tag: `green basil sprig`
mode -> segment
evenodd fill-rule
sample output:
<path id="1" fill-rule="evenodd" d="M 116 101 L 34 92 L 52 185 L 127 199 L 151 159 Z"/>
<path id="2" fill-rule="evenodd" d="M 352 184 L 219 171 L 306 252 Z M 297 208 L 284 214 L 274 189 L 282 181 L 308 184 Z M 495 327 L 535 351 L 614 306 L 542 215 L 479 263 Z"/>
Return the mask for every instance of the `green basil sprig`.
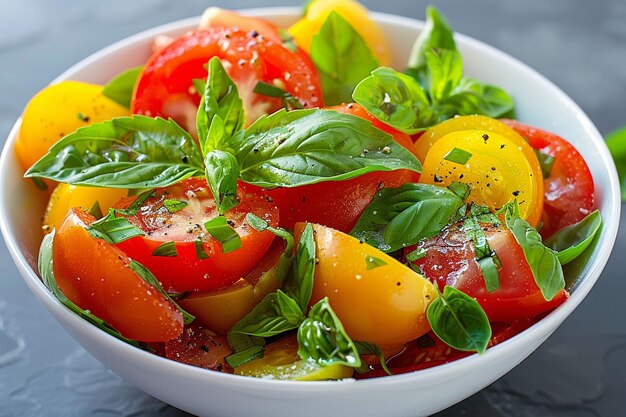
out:
<path id="1" fill-rule="evenodd" d="M 61 303 L 71 311 L 83 319 L 109 334 L 125 342 L 138 347 L 142 346 L 141 342 L 126 338 L 106 322 L 88 311 L 81 308 L 71 301 L 67 297 L 59 287 L 54 276 L 52 261 L 53 256 L 52 252 L 55 230 L 43 237 L 39 252 L 38 263 L 39 273 L 44 284 Z"/>
<path id="2" fill-rule="evenodd" d="M 311 58 L 319 72 L 324 94 L 325 105 L 335 105 L 351 101 L 351 95 L 358 82 L 369 75 L 371 71 L 378 67 L 378 63 L 365 42 L 356 30 L 343 18 L 338 13 L 333 11 L 327 17 L 318 34 L 314 35 L 311 44 Z"/>
<path id="3" fill-rule="evenodd" d="M 579 222 L 561 229 L 544 241 L 545 246 L 557 252 L 557 256 L 562 266 L 579 257 L 591 243 L 601 227 L 602 223 L 601 215 L 599 211 L 595 210 Z"/>
<path id="4" fill-rule="evenodd" d="M 204 166 L 200 152 L 191 135 L 171 120 L 136 115 L 127 117 L 119 117 L 105 122 L 83 127 L 63 138 L 50 148 L 49 152 L 38 161 L 26 172 L 25 177 L 40 177 L 71 184 L 80 185 L 135 189 L 167 186 L 203 172 Z"/>
<path id="5" fill-rule="evenodd" d="M 312 360 L 322 366 L 328 366 L 334 364 L 341 364 L 352 367 L 359 367 L 362 363 L 357 348 L 345 331 L 340 321 L 332 309 L 327 296 L 312 306 L 308 316 L 299 327 L 297 336 L 299 345 L 298 354 L 304 360 Z"/>
<path id="6" fill-rule="evenodd" d="M 109 81 L 104 87 L 102 94 L 115 102 L 128 109 L 130 109 L 131 102 L 135 85 L 143 69 L 143 66 L 138 66 L 122 72 Z"/>
<path id="7" fill-rule="evenodd" d="M 614 160 L 618 173 L 620 184 L 622 201 L 626 201 L 626 127 L 610 132 L 606 137 L 606 143 Z"/>
<path id="8" fill-rule="evenodd" d="M 513 200 L 505 205 L 501 210 L 505 217 L 505 223 L 512 233 L 523 251 L 528 264 L 533 274 L 535 280 L 545 300 L 549 301 L 555 297 L 565 286 L 563 271 L 556 252 L 543 244 L 540 234 L 527 222 L 520 217 L 519 212 L 519 207 L 517 201 Z"/>
<path id="9" fill-rule="evenodd" d="M 357 85 L 353 94 L 354 100 L 379 119 L 397 129 L 409 134 L 414 134 L 437 123 L 457 115 L 483 114 L 494 118 L 508 116 L 514 112 L 514 104 L 512 98 L 500 88 L 483 84 L 476 80 L 463 76 L 462 58 L 456 47 L 451 28 L 443 16 L 431 5 L 427 10 L 427 24 L 415 43 L 410 58 L 405 75 L 388 68 L 379 68 Z"/>
<path id="10" fill-rule="evenodd" d="M 449 286 L 444 287 L 443 293 L 439 292 L 437 285 L 435 285 L 439 294 L 438 298 L 431 302 L 427 310 L 427 318 L 434 333 L 446 344 L 458 350 L 482 353 L 486 350 L 492 333 L 488 318 L 481 306 L 475 299 L 470 297 L 459 290 Z"/>
<path id="11" fill-rule="evenodd" d="M 405 184 L 396 188 L 384 188 L 377 193 L 372 201 L 365 209 L 350 234 L 385 252 L 391 252 L 416 243 L 422 239 L 428 238 L 436 235 L 447 225 L 457 218 L 459 209 L 464 206 L 463 200 L 453 192 L 445 188 L 426 184 Z"/>

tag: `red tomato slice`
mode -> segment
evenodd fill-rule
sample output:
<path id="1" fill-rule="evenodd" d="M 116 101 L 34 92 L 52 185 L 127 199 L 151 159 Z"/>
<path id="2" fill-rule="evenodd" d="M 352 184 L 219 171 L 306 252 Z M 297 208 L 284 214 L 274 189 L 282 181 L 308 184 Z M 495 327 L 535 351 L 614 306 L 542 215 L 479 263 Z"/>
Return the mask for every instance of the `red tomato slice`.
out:
<path id="1" fill-rule="evenodd" d="M 483 227 L 489 245 L 497 254 L 503 266 L 499 271 L 500 288 L 491 293 L 487 291 L 482 273 L 475 259 L 475 253 L 473 245 L 464 232 L 456 228 L 451 229 L 439 236 L 428 240 L 423 247 L 428 251 L 426 256 L 416 261 L 415 265 L 419 266 L 427 278 L 438 283 L 441 290 L 447 285 L 454 287 L 476 299 L 485 311 L 490 321 L 510 322 L 515 320 L 530 318 L 553 309 L 566 300 L 568 294 L 564 289 L 550 301 L 546 301 L 537 285 L 521 248 L 510 231 L 504 227 Z M 407 253 L 416 247 L 406 249 Z"/>
<path id="2" fill-rule="evenodd" d="M 240 204 L 226 213 L 225 217 L 241 238 L 242 248 L 226 253 L 222 252 L 221 244 L 207 233 L 204 227 L 204 223 L 216 217 L 218 213 L 211 193 L 204 179 L 192 178 L 169 187 L 156 190 L 154 196 L 147 199 L 136 215 L 127 217 L 129 221 L 142 230 L 146 234 L 119 243 L 118 247 L 131 257 L 146 266 L 159 280 L 167 291 L 178 292 L 194 292 L 209 291 L 230 285 L 250 272 L 266 253 L 274 237 L 270 231 L 258 232 L 251 228 L 245 220 L 245 215 L 250 212 L 264 219 L 271 225 L 276 226 L 278 222 L 278 209 L 260 194 L 242 190 L 237 191 Z M 178 256 L 153 256 L 154 249 L 167 242 L 174 242 Z M 183 209 L 172 213 L 164 206 L 164 200 L 175 200 L 188 203 Z M 209 258 L 199 259 L 195 244 L 199 239 L 202 243 L 202 249 Z M 117 204 L 117 208 L 127 208 L 134 199 L 127 198 Z"/>
<path id="3" fill-rule="evenodd" d="M 346 181 L 331 181 L 292 188 L 282 188 L 266 191 L 280 209 L 281 223 L 283 227 L 291 229 L 298 222 L 308 222 L 320 224 L 348 233 L 354 226 L 365 208 L 371 201 L 378 190 L 383 187 L 397 187 L 403 184 L 418 181 L 420 175 L 408 170 L 397 170 L 386 172 L 373 172 Z M 363 118 L 372 122 L 374 126 L 392 135 L 394 140 L 412 152 L 413 146 L 409 136 L 390 127 L 369 114 L 359 104 L 352 103 L 328 108 L 346 114 L 350 114 Z"/>
<path id="4" fill-rule="evenodd" d="M 544 211 L 542 219 L 543 225 L 539 231 L 542 237 L 546 238 L 562 228 L 578 222 L 595 209 L 594 194 L 594 182 L 588 167 L 581 155 L 571 144 L 564 139 L 552 133 L 526 125 L 514 120 L 501 120 L 528 140 L 531 147 L 556 158 L 550 176 L 544 180 Z"/>
<path id="5" fill-rule="evenodd" d="M 71 209 L 55 236 L 53 247 L 53 263 L 55 277 L 60 288 L 68 298 L 80 307 L 91 312 L 107 322 L 127 338 L 149 342 L 167 341 L 178 336 L 183 331 L 183 319 L 181 313 L 160 293 L 148 284 L 129 267 L 130 259 L 119 249 L 103 240 L 93 238 L 84 228 L 95 221 L 94 217 L 78 209 Z"/>
<path id="6" fill-rule="evenodd" d="M 166 343 L 164 349 L 164 356 L 169 359 L 186 364 L 213 370 L 232 373 L 232 369 L 224 359 L 232 353 L 232 351 L 225 336 L 217 336 L 208 330 L 197 324 L 193 324 L 185 328 L 182 334 L 175 339 Z"/>
<path id="7" fill-rule="evenodd" d="M 136 86 L 131 106 L 133 113 L 153 116 L 171 117 L 190 131 L 195 131 L 195 119 L 200 97 L 193 86 L 193 79 L 207 80 L 206 64 L 213 57 L 220 58 L 225 68 L 236 83 L 243 102 L 248 124 L 255 120 L 261 115 L 273 112 L 281 106 L 280 99 L 252 93 L 258 81 L 278 85 L 299 100 L 304 107 L 317 107 L 323 105 L 321 86 L 316 70 L 309 57 L 302 51 L 293 52 L 263 36 L 259 36 L 257 32 L 247 32 L 234 28 L 212 27 L 205 30 L 188 32 L 151 56 L 145 66 Z"/>
<path id="8" fill-rule="evenodd" d="M 203 13 L 199 27 L 199 29 L 206 29 L 210 27 L 233 27 L 247 32 L 256 31 L 270 40 L 275 43 L 282 43 L 278 27 L 273 23 L 263 19 L 243 15 L 233 11 L 215 7 L 210 7 Z"/>

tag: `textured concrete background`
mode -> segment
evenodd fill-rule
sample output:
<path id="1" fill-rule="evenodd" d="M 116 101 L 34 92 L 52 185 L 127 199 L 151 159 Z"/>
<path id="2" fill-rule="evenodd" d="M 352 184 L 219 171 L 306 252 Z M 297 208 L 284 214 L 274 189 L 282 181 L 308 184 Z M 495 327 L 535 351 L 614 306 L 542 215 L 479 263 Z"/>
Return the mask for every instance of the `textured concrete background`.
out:
<path id="1" fill-rule="evenodd" d="M 603 134 L 626 123 L 626 2 L 619 0 L 576 1 L 572 0 L 489 0 L 459 1 L 431 1 L 443 10 L 456 30 L 497 47 L 530 65 L 556 83 L 586 111 Z M 499 417 L 558 416 L 579 417 L 624 415 L 626 376 L 626 304 L 622 295 L 626 292 L 625 263 L 617 258 L 626 251 L 626 233 L 621 233 L 610 261 L 602 277 L 590 295 L 556 333 L 528 359 L 496 383 L 463 402 L 443 412 L 439 416 L 472 416 Z M 144 394 L 104 368 L 72 340 L 36 301 L 20 278 L 2 242 L 0 248 L 0 416 L 182 416 L 187 415 Z M 209 4 L 232 8 L 285 5 L 297 5 L 300 1 L 276 0 L 255 1 L 237 0 L 212 2 L 196 0 L 167 1 L 163 0 L 0 0 L 0 138 L 5 138 L 28 99 L 61 72 L 79 60 L 113 42 L 152 26 L 200 14 Z M 363 1 L 370 9 L 422 19 L 427 2 L 420 0 L 387 0 L 383 2 Z"/>

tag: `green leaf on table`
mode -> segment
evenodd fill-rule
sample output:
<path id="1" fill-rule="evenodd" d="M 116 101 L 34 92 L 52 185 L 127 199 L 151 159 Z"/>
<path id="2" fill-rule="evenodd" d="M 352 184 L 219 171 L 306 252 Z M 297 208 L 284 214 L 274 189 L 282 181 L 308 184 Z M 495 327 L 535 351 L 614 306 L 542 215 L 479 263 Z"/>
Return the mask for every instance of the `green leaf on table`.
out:
<path id="1" fill-rule="evenodd" d="M 218 149 L 213 149 L 206 154 L 205 161 L 205 171 L 207 182 L 215 200 L 216 206 L 219 214 L 223 214 L 229 210 L 239 205 L 239 200 L 237 196 L 237 187 L 239 175 L 239 166 L 236 158 L 232 153 L 223 151 Z"/>
<path id="2" fill-rule="evenodd" d="M 556 252 L 543 244 L 540 234 L 527 222 L 519 216 L 519 207 L 517 201 L 515 200 L 506 204 L 501 210 L 505 215 L 505 224 L 513 234 L 516 240 L 522 249 L 533 274 L 535 281 L 540 289 L 545 300 L 550 301 L 565 287 L 565 281 L 561 265 Z"/>
<path id="3" fill-rule="evenodd" d="M 429 304 L 427 311 L 428 321 L 434 333 L 447 345 L 455 349 L 465 351 L 474 351 L 482 354 L 486 349 L 492 333 L 489 321 L 484 311 L 475 299 L 452 287 L 446 286 L 442 294 L 438 289 L 439 297 Z"/>
<path id="4" fill-rule="evenodd" d="M 75 314 L 90 323 L 109 334 L 131 345 L 139 347 L 141 343 L 137 341 L 126 338 L 106 322 L 88 311 L 81 308 L 71 301 L 67 297 L 59 287 L 54 276 L 52 261 L 53 259 L 53 242 L 55 233 L 54 229 L 52 232 L 44 236 L 40 248 L 38 260 L 38 265 L 39 273 L 44 284 L 63 305 Z"/>
<path id="5" fill-rule="evenodd" d="M 396 129 L 408 134 L 415 134 L 435 124 L 437 119 L 426 93 L 417 81 L 411 77 L 387 67 L 381 67 L 376 69 L 368 76 L 358 83 L 351 97 L 359 104 L 378 119 Z"/>
<path id="6" fill-rule="evenodd" d="M 128 109 L 130 109 L 131 102 L 135 85 L 143 69 L 143 66 L 138 66 L 122 72 L 110 80 L 104 87 L 102 94 L 115 102 Z"/>
<path id="7" fill-rule="evenodd" d="M 203 172 L 204 167 L 201 155 L 197 146 L 191 135 L 171 120 L 136 115 L 127 117 L 119 117 L 105 122 L 83 127 L 66 136 L 50 148 L 49 152 L 38 161 L 26 172 L 25 177 L 37 177 L 50 179 L 68 184 L 130 189 L 160 187 L 167 186 Z"/>
<path id="8" fill-rule="evenodd" d="M 295 299 L 303 312 L 307 309 L 313 289 L 316 255 L 316 244 L 314 238 L 314 234 L 312 225 L 307 223 L 300 237 L 296 250 L 294 262 L 290 273 L 288 276 L 284 286 L 286 293 Z"/>
<path id="9" fill-rule="evenodd" d="M 340 364 L 355 368 L 361 366 L 361 360 L 357 348 L 345 331 L 340 321 L 332 309 L 327 296 L 312 306 L 308 316 L 299 327 L 297 336 L 299 345 L 298 354 L 304 360 L 311 360 L 322 366 L 328 366 L 334 364 Z"/>
<path id="10" fill-rule="evenodd" d="M 262 116 L 244 132 L 239 132 L 237 142 L 241 144 L 236 155 L 241 170 L 240 177 L 244 182 L 266 188 L 283 187 L 291 187 L 327 181 L 345 180 L 359 176 L 369 172 L 405 169 L 421 172 L 421 164 L 410 152 L 392 140 L 390 135 L 372 126 L 370 122 L 358 117 L 330 110 L 306 109 L 289 111 L 281 110 L 269 116 Z"/>
<path id="11" fill-rule="evenodd" d="M 619 178 L 621 190 L 621 195 L 622 201 L 626 201 L 626 128 L 620 128 L 622 129 L 615 130 L 609 133 L 606 137 L 606 143 L 612 156 L 616 166 Z"/>
<path id="12" fill-rule="evenodd" d="M 327 106 L 335 105 L 351 101 L 352 93 L 357 84 L 379 65 L 364 40 L 350 24 L 336 12 L 332 11 L 326 19 L 319 32 L 313 36 L 310 50 L 311 58 L 319 73 L 324 93 L 324 101 Z"/>
<path id="13" fill-rule="evenodd" d="M 547 247 L 557 252 L 557 256 L 562 266 L 579 257 L 591 243 L 601 227 L 602 223 L 601 215 L 599 211 L 595 210 L 579 222 L 563 228 L 558 231 L 547 239 L 544 243 Z"/>
<path id="14" fill-rule="evenodd" d="M 197 130 L 203 156 L 212 150 L 219 149 L 225 151 L 230 147 L 229 140 L 245 126 L 245 115 L 242 102 L 236 85 L 226 71 L 219 58 L 213 56 L 208 65 L 208 77 L 197 115 Z M 219 130 L 214 125 L 219 123 Z"/>
<path id="15" fill-rule="evenodd" d="M 446 188 L 425 184 L 405 184 L 396 188 L 384 188 L 376 193 L 372 201 L 365 209 L 350 234 L 363 241 L 385 252 L 391 252 L 416 243 L 422 239 L 428 238 L 436 235 L 456 217 L 458 210 L 465 204 L 458 196 Z"/>

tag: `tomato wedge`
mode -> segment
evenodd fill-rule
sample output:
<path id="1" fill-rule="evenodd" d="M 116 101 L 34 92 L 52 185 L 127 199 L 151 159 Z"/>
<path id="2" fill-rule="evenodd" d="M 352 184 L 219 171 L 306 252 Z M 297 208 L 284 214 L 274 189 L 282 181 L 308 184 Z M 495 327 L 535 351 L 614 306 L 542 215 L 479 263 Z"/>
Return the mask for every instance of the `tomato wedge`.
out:
<path id="1" fill-rule="evenodd" d="M 129 267 L 130 259 L 119 249 L 103 240 L 93 238 L 85 228 L 95 221 L 94 217 L 78 209 L 71 209 L 55 236 L 53 247 L 53 263 L 55 277 L 59 286 L 68 298 L 80 307 L 91 312 L 107 322 L 127 338 L 149 342 L 164 342 L 176 337 L 183 331 L 183 319 L 181 313 L 160 293 L 142 279 Z"/>
<path id="2" fill-rule="evenodd" d="M 595 209 L 594 194 L 594 184 L 592 175 L 585 161 L 575 147 L 558 135 L 512 120 L 501 120 L 529 141 L 531 147 L 555 158 L 549 177 L 544 180 L 544 210 L 542 218 L 543 225 L 539 231 L 542 237 L 546 238 L 562 228 L 580 221 Z"/>
<path id="3" fill-rule="evenodd" d="M 253 90 L 259 81 L 279 86 L 298 99 L 304 107 L 317 107 L 323 105 L 320 81 L 314 66 L 307 55 L 301 51 L 292 52 L 280 44 L 272 41 L 254 31 L 247 32 L 236 28 L 211 27 L 205 30 L 188 32 L 154 54 L 148 61 L 137 83 L 131 105 L 133 113 L 151 116 L 171 117 L 190 131 L 195 131 L 195 119 L 200 97 L 194 86 L 194 79 L 206 80 L 207 76 L 206 64 L 213 57 L 218 57 L 238 87 L 239 93 L 243 101 L 248 125 L 260 116 L 277 110 L 281 105 L 280 99 L 254 93 Z"/>
<path id="4" fill-rule="evenodd" d="M 217 336 L 210 331 L 197 324 L 193 324 L 185 328 L 181 335 L 165 344 L 164 349 L 164 356 L 175 361 L 207 369 L 232 373 L 232 369 L 224 359 L 232 353 L 232 351 L 225 336 Z"/>
<path id="5" fill-rule="evenodd" d="M 197 178 L 192 178 L 166 188 L 155 190 L 154 195 L 145 200 L 137 214 L 128 217 L 129 221 L 142 230 L 146 234 L 118 243 L 118 247 L 131 257 L 146 266 L 161 282 L 167 291 L 178 292 L 198 292 L 215 290 L 232 284 L 250 272 L 266 253 L 272 242 L 274 236 L 270 231 L 258 232 L 250 227 L 245 220 L 245 215 L 250 212 L 264 219 L 271 225 L 276 226 L 278 222 L 278 209 L 260 194 L 238 189 L 238 196 L 240 203 L 237 207 L 228 211 L 224 216 L 241 238 L 241 248 L 224 254 L 221 244 L 207 233 L 204 223 L 218 216 L 213 198 L 205 180 Z M 160 246 L 172 241 L 177 253 L 173 256 L 153 256 L 154 251 Z M 167 208 L 165 200 L 174 201 L 185 207 L 173 212 Z M 135 200 L 128 197 L 117 204 L 117 208 L 126 208 Z M 198 253 L 200 248 L 204 255 Z"/>
<path id="6" fill-rule="evenodd" d="M 550 301 L 545 300 L 536 282 L 522 250 L 512 234 L 506 227 L 482 226 L 490 247 L 495 251 L 502 264 L 499 274 L 500 288 L 490 293 L 486 287 L 483 274 L 475 259 L 475 251 L 472 243 L 460 228 L 453 228 L 446 231 L 439 236 L 426 241 L 423 247 L 427 252 L 424 257 L 414 262 L 431 281 L 438 283 L 441 290 L 447 285 L 455 287 L 478 301 L 491 321 L 509 322 L 520 319 L 530 318 L 553 309 L 566 300 L 568 294 L 564 289 Z M 410 247 L 405 254 L 416 248 Z"/>

